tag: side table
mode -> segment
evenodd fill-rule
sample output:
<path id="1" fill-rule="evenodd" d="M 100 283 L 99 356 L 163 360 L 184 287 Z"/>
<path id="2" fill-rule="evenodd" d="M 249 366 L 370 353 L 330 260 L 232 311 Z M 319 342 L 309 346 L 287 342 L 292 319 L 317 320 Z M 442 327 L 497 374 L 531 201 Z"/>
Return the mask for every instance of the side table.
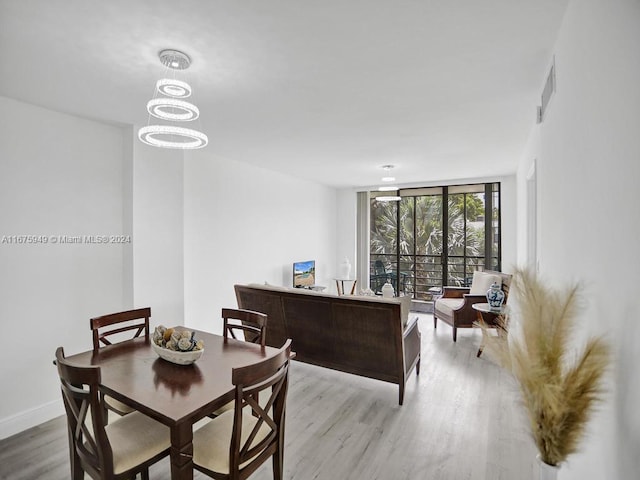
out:
<path id="1" fill-rule="evenodd" d="M 431 296 L 431 300 L 435 303 L 436 300 L 442 297 L 442 287 L 436 286 L 428 288 L 428 291 Z"/>
<path id="2" fill-rule="evenodd" d="M 476 304 L 472 304 L 472 308 L 477 311 L 478 321 L 483 321 L 486 325 L 495 327 L 499 336 L 506 334 L 508 330 L 508 324 L 506 315 L 508 311 L 508 306 L 504 305 L 497 309 L 492 307 L 487 303 L 478 303 Z M 481 356 L 484 346 L 484 342 L 482 342 L 477 353 L 477 357 Z M 503 321 L 497 321 L 499 317 L 503 317 Z"/>
<path id="3" fill-rule="evenodd" d="M 338 295 L 344 295 L 345 293 L 344 282 L 353 282 L 350 292 L 350 295 L 354 295 L 356 287 L 357 279 L 345 279 L 335 278 L 337 290 Z"/>

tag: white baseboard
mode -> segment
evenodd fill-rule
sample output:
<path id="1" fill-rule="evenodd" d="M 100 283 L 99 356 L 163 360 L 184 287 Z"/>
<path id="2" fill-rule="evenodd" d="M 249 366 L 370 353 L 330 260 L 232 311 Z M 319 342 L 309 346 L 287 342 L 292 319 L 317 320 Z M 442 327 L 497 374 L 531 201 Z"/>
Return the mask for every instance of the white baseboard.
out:
<path id="1" fill-rule="evenodd" d="M 8 437 L 45 422 L 65 413 L 62 398 L 46 403 L 42 405 L 19 413 L 9 417 L 4 418 L 0 420 L 0 440 Z"/>

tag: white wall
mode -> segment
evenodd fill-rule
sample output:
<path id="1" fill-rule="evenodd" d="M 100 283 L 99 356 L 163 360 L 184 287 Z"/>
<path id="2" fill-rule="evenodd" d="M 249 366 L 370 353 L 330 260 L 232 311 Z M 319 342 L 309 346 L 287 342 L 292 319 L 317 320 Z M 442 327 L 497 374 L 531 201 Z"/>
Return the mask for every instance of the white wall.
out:
<path id="1" fill-rule="evenodd" d="M 206 149 L 187 154 L 185 159 L 184 186 L 185 315 L 187 326 L 220 333 L 222 329 L 221 307 L 237 307 L 233 286 L 236 283 L 267 282 L 277 285 L 292 286 L 292 262 L 316 259 L 317 284 L 331 286 L 336 267 L 336 190 L 282 174 L 217 157 Z"/>
<path id="2" fill-rule="evenodd" d="M 583 282 L 587 305 L 580 319 L 580 340 L 591 334 L 606 334 L 613 345 L 615 363 L 608 381 L 607 398 L 590 425 L 587 437 L 579 453 L 571 457 L 560 473 L 560 480 L 618 479 L 623 480 L 637 478 L 640 471 L 640 415 L 637 407 L 640 403 L 640 377 L 637 370 L 640 360 L 640 310 L 637 297 L 640 226 L 637 193 L 640 176 L 640 31 L 640 2 L 632 0 L 583 0 L 570 2 L 555 50 L 557 89 L 543 124 L 533 132 L 519 170 L 518 184 L 521 191 L 525 188 L 524 177 L 533 159 L 537 159 L 539 224 L 539 258 L 541 274 L 554 284 L 576 279 Z M 526 203 L 522 202 L 519 209 L 521 215 L 526 215 Z M 523 238 L 522 223 L 519 238 Z"/>
<path id="3" fill-rule="evenodd" d="M 346 257 L 351 265 L 351 278 L 356 278 L 357 264 L 356 245 L 357 221 L 357 191 L 354 189 L 338 189 L 337 194 L 336 219 L 337 224 L 336 259 L 336 274 L 340 273 L 340 266 Z M 357 285 L 357 291 L 361 289 L 363 285 Z M 345 283 L 345 289 L 349 287 Z"/>
<path id="4" fill-rule="evenodd" d="M 18 379 L 26 379 L 14 394 L 7 388 L 0 403 L 0 439 L 63 413 L 56 372 L 51 363 L 56 346 L 63 345 L 68 355 L 91 348 L 89 317 L 133 307 L 152 306 L 152 324 L 176 325 L 191 317 L 191 326 L 220 332 L 220 307 L 236 304 L 232 287 L 235 282 L 265 282 L 290 286 L 293 260 L 316 259 L 319 283 L 331 287 L 336 267 L 336 190 L 212 156 L 206 151 L 188 154 L 187 175 L 184 152 L 150 148 L 136 141 L 136 127 L 121 128 L 71 116 L 0 97 L 4 120 L 0 135 L 0 237 L 15 235 L 75 236 L 132 234 L 131 244 L 60 244 L 32 245 L 0 243 L 0 318 L 3 329 L 15 329 L 17 342 L 8 341 L 0 351 L 2 385 L 15 385 Z M 28 358 L 17 363 L 16 358 L 22 358 L 25 342 L 32 347 Z"/>
<path id="5" fill-rule="evenodd" d="M 183 152 L 179 150 L 163 149 L 146 145 L 137 140 L 137 128 L 131 128 L 131 134 L 135 139 L 133 143 L 133 188 L 132 199 L 133 243 L 133 302 L 135 308 L 151 306 L 152 318 L 152 327 L 159 324 L 174 326 L 184 324 L 184 268 L 183 221 L 184 207 Z"/>
<path id="6" fill-rule="evenodd" d="M 502 271 L 507 272 L 513 272 L 517 264 L 517 207 L 518 203 L 517 196 L 517 184 L 515 175 L 512 175 L 493 180 L 501 182 L 501 231 L 502 237 L 501 241 L 502 253 Z"/>
<path id="7" fill-rule="evenodd" d="M 119 310 L 123 305 L 123 244 L 53 243 L 58 236 L 117 235 L 123 232 L 123 129 L 55 112 L 0 96 L 2 123 L 0 130 L 0 237 L 15 235 L 38 235 L 49 240 L 46 244 L 13 244 L 0 240 L 0 324 L 4 338 L 0 352 L 2 396 L 0 403 L 0 439 L 63 413 L 57 374 L 52 362 L 56 347 L 63 346 L 68 354 L 90 349 L 91 345 L 89 318 L 97 313 Z"/>

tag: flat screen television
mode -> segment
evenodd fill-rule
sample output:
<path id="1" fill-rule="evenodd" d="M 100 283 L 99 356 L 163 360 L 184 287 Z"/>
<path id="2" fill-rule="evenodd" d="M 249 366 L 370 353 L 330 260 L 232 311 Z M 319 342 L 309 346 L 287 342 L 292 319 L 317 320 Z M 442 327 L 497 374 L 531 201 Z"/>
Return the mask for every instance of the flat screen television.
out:
<path id="1" fill-rule="evenodd" d="M 293 286 L 296 288 L 311 288 L 315 283 L 315 260 L 305 261 L 297 262 L 293 263 Z"/>

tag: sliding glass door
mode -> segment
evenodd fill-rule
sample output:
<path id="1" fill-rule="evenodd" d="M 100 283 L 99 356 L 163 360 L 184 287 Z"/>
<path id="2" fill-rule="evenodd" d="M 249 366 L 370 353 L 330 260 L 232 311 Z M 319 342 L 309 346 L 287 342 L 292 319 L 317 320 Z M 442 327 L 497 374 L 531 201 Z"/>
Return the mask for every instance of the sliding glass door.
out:
<path id="1" fill-rule="evenodd" d="M 427 300 L 444 285 L 469 286 L 474 270 L 488 268 L 500 270 L 500 183 L 483 184 L 399 190 L 399 201 L 377 201 L 373 192 L 370 207 L 370 284 L 372 289 L 378 293 L 385 282 L 389 280 L 397 291 L 418 299 Z"/>

